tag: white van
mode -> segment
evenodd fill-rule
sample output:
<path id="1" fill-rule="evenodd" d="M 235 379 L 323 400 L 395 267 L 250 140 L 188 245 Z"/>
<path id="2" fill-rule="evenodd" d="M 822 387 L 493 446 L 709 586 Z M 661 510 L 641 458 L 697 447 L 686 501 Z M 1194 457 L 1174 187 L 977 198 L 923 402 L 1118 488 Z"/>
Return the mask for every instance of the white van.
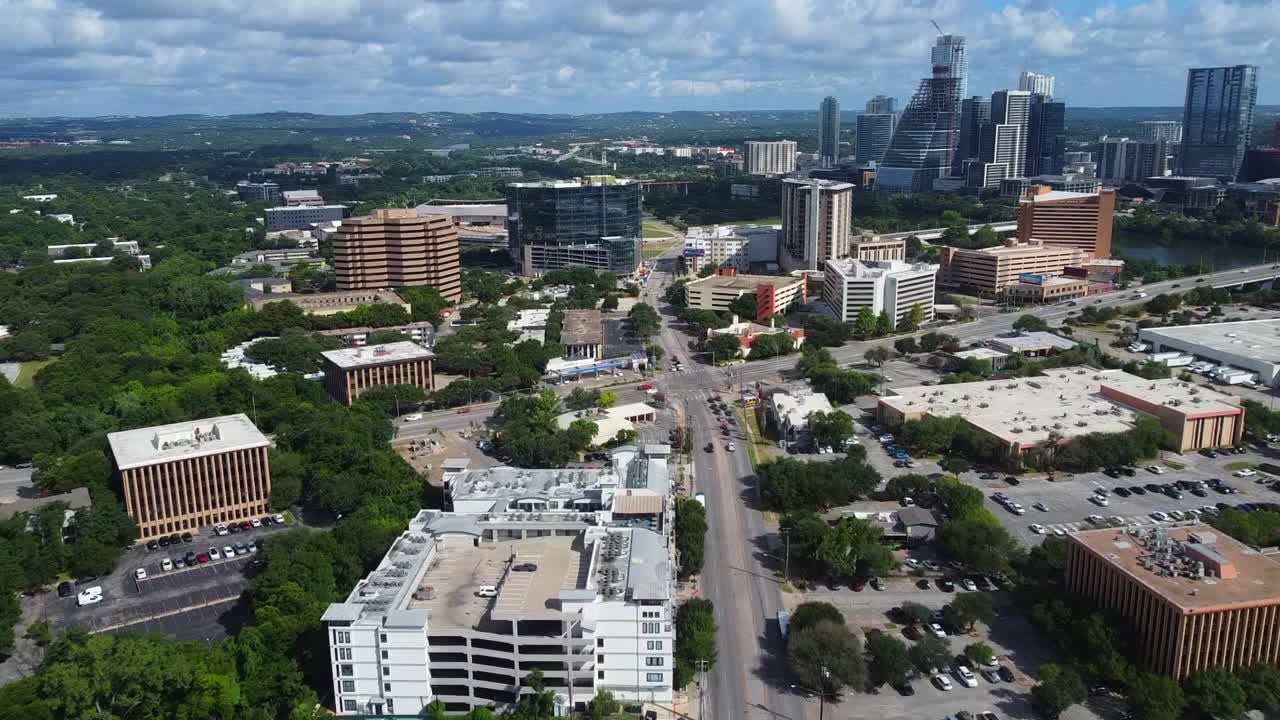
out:
<path id="1" fill-rule="evenodd" d="M 483 597 L 487 598 L 494 597 L 498 594 L 496 586 L 488 585 L 482 585 L 477 589 L 476 594 L 479 597 Z"/>

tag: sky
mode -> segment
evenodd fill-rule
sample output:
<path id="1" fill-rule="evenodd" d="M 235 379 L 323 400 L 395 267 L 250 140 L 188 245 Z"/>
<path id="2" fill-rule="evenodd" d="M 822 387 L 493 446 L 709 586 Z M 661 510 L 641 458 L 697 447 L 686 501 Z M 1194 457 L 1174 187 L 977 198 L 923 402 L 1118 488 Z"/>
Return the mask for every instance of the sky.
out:
<path id="1" fill-rule="evenodd" d="M 846 110 L 859 110 L 867 97 L 882 93 L 906 99 L 928 70 L 928 50 L 936 34 L 930 22 L 968 38 L 971 95 L 1014 86 L 1023 69 L 1056 75 L 1058 96 L 1077 106 L 1181 105 L 1188 66 L 1259 64 L 1259 103 L 1280 103 L 1280 0 L 1157 0 L 1123 3 L 979 0 L 0 0 L 0 116 L 214 114 L 290 111 L 336 114 L 390 111 L 589 113 L 627 111 L 808 109 L 832 93 Z"/>

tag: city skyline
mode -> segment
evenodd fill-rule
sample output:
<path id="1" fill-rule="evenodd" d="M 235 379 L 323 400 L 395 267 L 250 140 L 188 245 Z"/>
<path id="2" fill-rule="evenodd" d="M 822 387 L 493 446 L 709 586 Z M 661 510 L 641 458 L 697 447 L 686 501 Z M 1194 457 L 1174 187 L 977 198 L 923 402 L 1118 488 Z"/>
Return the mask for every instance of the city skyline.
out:
<path id="1" fill-rule="evenodd" d="M 284 110 L 333 114 L 388 111 L 492 111 L 587 114 L 607 111 L 746 110 L 811 109 L 819 98 L 834 94 L 848 109 L 877 94 L 908 98 L 920 74 L 919 59 L 934 42 L 933 18 L 945 32 L 969 37 L 969 95 L 1016 87 L 1021 70 L 1056 76 L 1060 95 L 1073 107 L 1178 106 L 1189 67 L 1258 64 L 1260 105 L 1280 102 L 1268 81 L 1280 68 L 1269 49 L 1280 2 L 1248 3 L 1223 0 L 1195 5 L 1158 0 L 1125 8 L 1089 3 L 985 3 L 977 9 L 939 1 L 917 6 L 828 8 L 805 2 L 760 2 L 756 9 L 714 0 L 686 3 L 611 0 L 582 13 L 558 1 L 508 8 L 497 2 L 389 2 L 371 6 L 351 0 L 320 12 L 300 4 L 230 0 L 193 7 L 165 0 L 126 6 L 101 0 L 53 0 L 16 4 L 3 54 L 10 71 L 0 83 L 10 100 L 0 110 L 5 117 L 254 113 Z"/>

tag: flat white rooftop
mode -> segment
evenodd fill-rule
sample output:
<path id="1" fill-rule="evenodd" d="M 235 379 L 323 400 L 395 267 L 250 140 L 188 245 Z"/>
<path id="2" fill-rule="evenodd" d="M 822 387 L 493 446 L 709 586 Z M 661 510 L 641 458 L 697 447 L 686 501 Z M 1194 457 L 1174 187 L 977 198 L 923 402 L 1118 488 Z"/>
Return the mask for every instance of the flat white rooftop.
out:
<path id="1" fill-rule="evenodd" d="M 123 470 L 160 463 L 205 456 L 269 445 L 269 441 L 243 413 L 172 424 L 108 433 L 108 440 L 119 469 Z"/>
<path id="2" fill-rule="evenodd" d="M 323 357 L 338 367 L 344 369 L 431 358 L 435 356 L 433 352 L 410 340 L 390 343 L 321 352 Z"/>
<path id="3" fill-rule="evenodd" d="M 1202 346 L 1206 355 L 1213 352 L 1233 355 L 1272 365 L 1280 364 L 1280 318 L 1272 319 L 1145 329 L 1140 331 L 1141 339 L 1167 339 Z"/>
<path id="4" fill-rule="evenodd" d="M 1070 350 L 1076 346 L 1076 342 L 1046 331 L 1037 331 L 1033 332 L 1025 332 L 1018 336 L 1010 338 L 998 338 L 992 341 L 992 345 L 998 350 L 1014 353 L 1036 351 L 1048 348 L 1063 350 Z"/>
<path id="5" fill-rule="evenodd" d="M 1034 195 L 1030 198 L 1023 197 L 1022 202 L 1041 202 L 1080 199 L 1086 199 L 1092 197 L 1097 197 L 1097 193 L 1074 192 L 1068 191 L 1053 190 L 1042 194 Z"/>
<path id="6" fill-rule="evenodd" d="M 814 411 L 831 412 L 833 408 L 825 394 L 813 392 L 799 392 L 795 393 L 781 392 L 775 392 L 771 399 L 778 417 L 783 419 L 792 427 L 803 427 L 807 425 L 807 416 Z"/>

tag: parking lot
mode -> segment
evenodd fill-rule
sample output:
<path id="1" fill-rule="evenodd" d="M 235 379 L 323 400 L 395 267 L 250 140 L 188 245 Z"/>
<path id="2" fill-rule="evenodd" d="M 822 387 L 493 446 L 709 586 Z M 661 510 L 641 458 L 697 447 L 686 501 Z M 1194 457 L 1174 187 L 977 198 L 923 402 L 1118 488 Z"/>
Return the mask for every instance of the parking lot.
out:
<path id="1" fill-rule="evenodd" d="M 975 672 L 977 687 L 965 687 L 954 673 L 946 671 L 952 690 L 941 690 L 930 677 L 918 677 L 910 682 L 914 695 L 906 696 L 886 685 L 873 693 L 846 696 L 844 701 L 829 708 L 829 717 L 873 717 L 885 720 L 917 720 L 921 718 L 945 718 L 963 710 L 976 714 L 983 711 L 993 712 L 1000 718 L 1034 718 L 1029 691 L 1034 681 L 1030 675 L 1048 658 L 1042 654 L 1037 631 L 1022 617 L 1010 609 L 1007 593 L 997 590 L 992 593 L 998 616 L 990 630 L 980 625 L 968 634 L 950 635 L 945 639 L 954 655 L 960 655 L 967 644 L 986 641 L 997 653 L 999 663 L 1013 672 L 1014 681 L 993 683 Z M 861 633 L 875 629 L 897 636 L 909 645 L 914 642 L 903 634 L 903 627 L 890 621 L 890 610 L 908 601 L 920 603 L 933 610 L 941 610 L 956 594 L 942 591 L 936 581 L 929 582 L 926 590 L 918 587 L 916 578 L 893 577 L 886 580 L 884 591 L 876 591 L 868 587 L 858 593 L 844 586 L 834 590 L 822 586 L 805 592 L 796 602 L 819 601 L 831 603 L 843 612 L 850 627 Z"/>
<path id="2" fill-rule="evenodd" d="M 1018 487 L 1009 486 L 1003 479 L 981 480 L 973 473 L 966 473 L 964 480 L 985 490 L 989 508 L 1024 545 L 1037 544 L 1048 534 L 1095 528 L 1100 526 L 1087 518 L 1096 515 L 1105 519 L 1120 518 L 1124 524 L 1143 526 L 1158 524 L 1150 513 L 1202 509 L 1205 505 L 1280 502 L 1280 493 L 1256 481 L 1269 478 L 1262 474 L 1239 479 L 1223 466 L 1239 463 L 1256 464 L 1268 460 L 1254 451 L 1243 455 L 1225 455 L 1212 459 L 1197 455 L 1171 456 L 1172 461 L 1186 466 L 1181 470 L 1170 469 L 1159 476 L 1140 466 L 1133 477 L 1112 478 L 1100 472 L 1083 473 L 1050 481 L 1039 475 L 1023 476 Z M 1174 499 L 1165 494 L 1148 490 L 1145 485 L 1174 483 L 1180 480 L 1207 481 L 1217 478 L 1237 492 L 1228 494 L 1205 489 L 1204 498 L 1184 490 L 1182 499 Z M 991 498 L 992 492 L 1002 492 L 1025 508 L 1025 515 L 1017 516 Z M 1090 500 L 1097 488 L 1109 490 L 1107 507 L 1102 507 Z M 1134 486 L 1142 487 L 1145 493 L 1121 497 L 1113 491 L 1118 487 L 1130 488 Z M 1044 526 L 1044 534 L 1032 532 L 1031 524 Z"/>
<path id="3" fill-rule="evenodd" d="M 271 534 L 284 531 L 283 525 L 253 529 L 233 535 L 214 537 L 209 529 L 189 543 L 153 550 L 140 546 L 130 549 L 113 574 L 78 584 L 70 597 L 59 597 L 52 590 L 44 604 L 42 616 L 57 629 L 79 628 L 91 632 L 159 632 L 178 639 L 221 639 L 242 622 L 244 613 L 238 599 L 258 566 L 259 553 L 248 553 L 197 564 L 193 567 L 163 571 L 160 565 L 165 558 L 176 558 L 189 552 L 206 553 L 215 546 L 221 555 L 224 546 L 253 541 L 261 545 Z M 81 607 L 77 605 L 76 593 L 94 586 L 103 588 L 102 601 Z M 136 579 L 135 573 L 138 568 L 146 569 L 146 579 Z"/>

